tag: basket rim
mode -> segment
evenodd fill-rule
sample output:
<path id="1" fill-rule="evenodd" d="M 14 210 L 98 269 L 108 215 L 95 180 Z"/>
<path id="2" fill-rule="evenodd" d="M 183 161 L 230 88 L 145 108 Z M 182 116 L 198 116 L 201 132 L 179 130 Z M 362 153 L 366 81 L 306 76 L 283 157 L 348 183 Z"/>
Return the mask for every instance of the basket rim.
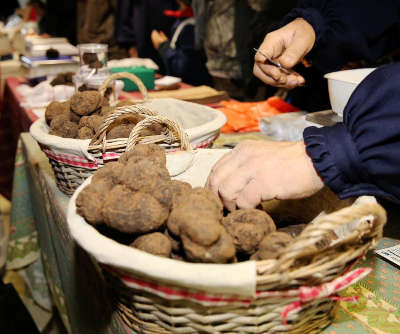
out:
<path id="1" fill-rule="evenodd" d="M 48 134 L 49 128 L 45 120 L 45 116 L 42 116 L 33 123 L 30 127 L 30 133 L 35 140 L 41 144 L 59 149 L 76 150 L 80 152 L 85 152 L 84 156 L 86 157 L 90 156 L 88 149 L 91 139 L 79 139 L 65 138 Z M 190 104 L 209 112 L 215 117 L 210 121 L 192 128 L 184 129 L 189 138 L 190 142 L 194 141 L 202 137 L 210 134 L 221 129 L 226 122 L 226 117 L 220 110 L 206 106 L 170 98 L 163 99 L 154 99 L 161 101 L 172 100 L 177 103 Z M 151 107 L 151 98 L 145 103 L 149 102 Z"/>

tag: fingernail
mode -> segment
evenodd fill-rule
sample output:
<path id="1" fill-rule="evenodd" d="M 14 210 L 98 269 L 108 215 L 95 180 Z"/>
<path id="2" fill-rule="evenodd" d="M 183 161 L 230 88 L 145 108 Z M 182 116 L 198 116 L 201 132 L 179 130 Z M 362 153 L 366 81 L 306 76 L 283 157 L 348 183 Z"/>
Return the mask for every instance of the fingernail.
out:
<path id="1" fill-rule="evenodd" d="M 287 83 L 291 86 L 297 86 L 297 80 L 291 80 Z"/>

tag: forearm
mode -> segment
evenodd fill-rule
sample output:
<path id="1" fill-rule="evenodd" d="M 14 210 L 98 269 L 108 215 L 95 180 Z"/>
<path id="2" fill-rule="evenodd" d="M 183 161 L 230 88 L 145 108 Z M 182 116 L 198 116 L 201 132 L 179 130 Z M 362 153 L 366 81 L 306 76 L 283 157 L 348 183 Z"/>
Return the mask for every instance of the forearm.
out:
<path id="1" fill-rule="evenodd" d="M 311 158 L 315 168 L 326 184 L 342 198 L 364 195 L 371 195 L 383 197 L 389 197 L 400 202 L 400 139 L 398 132 L 400 121 L 400 115 L 398 111 L 400 103 L 400 87 L 395 83 L 400 81 L 400 63 L 399 63 L 377 69 L 362 82 L 354 92 L 344 110 L 344 122 L 331 127 L 318 128 L 312 127 L 305 129 L 303 136 L 307 151 Z"/>

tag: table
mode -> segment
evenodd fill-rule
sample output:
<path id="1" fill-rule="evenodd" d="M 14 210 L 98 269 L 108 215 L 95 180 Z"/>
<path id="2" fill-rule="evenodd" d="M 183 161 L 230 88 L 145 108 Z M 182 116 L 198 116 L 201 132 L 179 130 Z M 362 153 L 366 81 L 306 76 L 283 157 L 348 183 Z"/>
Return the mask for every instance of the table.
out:
<path id="1" fill-rule="evenodd" d="M 16 263 L 27 265 L 40 252 L 35 239 L 38 239 L 41 249 L 41 256 L 52 298 L 62 317 L 63 321 L 70 333 L 132 333 L 113 311 L 112 299 L 87 254 L 74 243 L 69 234 L 65 216 L 68 198 L 56 188 L 54 177 L 47 159 L 29 134 L 23 133 L 21 137 L 17 154 L 12 212 L 12 226 L 14 233 L 10 237 L 10 242 L 8 262 L 11 266 Z M 362 265 L 374 267 L 374 272 L 358 284 L 346 290 L 343 295 L 360 295 L 360 301 L 358 305 L 341 302 L 337 316 L 333 324 L 323 331 L 324 334 L 369 333 L 399 333 L 400 323 L 400 271 L 370 253 Z M 399 240 L 384 238 L 378 247 L 387 247 L 400 242 Z"/>
<path id="2" fill-rule="evenodd" d="M 69 198 L 57 189 L 52 171 L 47 159 L 29 134 L 23 133 L 19 140 L 15 163 L 12 205 L 12 231 L 7 264 L 9 268 L 26 268 L 26 274 L 40 279 L 34 280 L 35 300 L 45 306 L 52 301 L 56 306 L 67 329 L 72 333 L 132 333 L 113 311 L 113 304 L 106 302 L 112 299 L 102 281 L 98 279 L 98 272 L 86 253 L 76 246 L 68 233 L 65 213 Z M 400 333 L 400 274 L 397 269 L 370 254 L 364 264 L 373 267 L 376 271 L 357 285 L 344 292 L 361 295 L 361 301 L 358 306 L 342 303 L 334 323 L 328 328 L 324 330 L 325 334 L 364 333 Z M 30 125 L 37 117 L 33 112 L 20 106 L 21 98 L 15 88 L 24 80 L 19 78 L 8 78 L 6 82 L 5 101 L 5 108 L 2 113 L 1 121 L 7 120 L 0 127 L 7 130 L 8 136 L 0 137 L 3 144 L 0 148 L 17 146 L 17 141 L 20 133 L 28 130 Z M 217 145 L 229 144 L 246 139 L 259 139 L 264 137 L 259 133 L 241 135 L 224 135 L 217 141 Z M 389 237 L 380 242 L 380 247 L 385 247 L 400 242 Z M 398 221 L 397 217 L 391 214 L 396 210 L 390 205 L 389 220 Z M 44 270 L 47 280 L 47 284 L 41 280 L 40 275 Z M 15 160 L 12 156 L 11 163 Z"/>

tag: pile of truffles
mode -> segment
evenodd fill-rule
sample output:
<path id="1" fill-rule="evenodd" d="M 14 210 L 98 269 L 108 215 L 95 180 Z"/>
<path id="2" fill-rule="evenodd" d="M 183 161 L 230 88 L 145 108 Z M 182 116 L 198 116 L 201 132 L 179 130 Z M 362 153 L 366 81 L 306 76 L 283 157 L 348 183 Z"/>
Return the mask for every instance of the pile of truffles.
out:
<path id="1" fill-rule="evenodd" d="M 104 118 L 116 108 L 127 105 L 133 105 L 132 101 L 121 101 L 114 107 L 109 106 L 109 102 L 107 98 L 102 97 L 97 91 L 89 90 L 76 93 L 67 101 L 63 102 L 51 102 L 47 107 L 45 113 L 45 119 L 50 128 L 49 134 L 66 138 L 85 139 L 92 139 L 95 134 L 103 122 Z M 128 138 L 130 133 L 136 124 L 145 117 L 138 114 L 129 114 L 119 118 L 112 123 L 107 130 L 106 139 Z M 144 136 L 159 134 L 165 129 L 157 123 L 142 131 L 141 135 Z"/>
<path id="2" fill-rule="evenodd" d="M 242 209 L 231 212 L 224 217 L 224 208 L 219 198 L 209 190 L 202 188 L 193 188 L 188 183 L 171 179 L 166 166 L 166 158 L 164 150 L 157 145 L 151 144 L 146 145 L 140 144 L 128 152 L 123 154 L 117 162 L 108 163 L 94 174 L 90 184 L 81 191 L 76 201 L 77 212 L 102 233 L 132 247 L 160 256 L 194 262 L 217 263 L 230 263 L 252 259 L 260 260 L 273 258 L 302 231 L 303 226 L 290 227 L 277 232 L 274 222 L 266 212 L 256 209 Z"/>

